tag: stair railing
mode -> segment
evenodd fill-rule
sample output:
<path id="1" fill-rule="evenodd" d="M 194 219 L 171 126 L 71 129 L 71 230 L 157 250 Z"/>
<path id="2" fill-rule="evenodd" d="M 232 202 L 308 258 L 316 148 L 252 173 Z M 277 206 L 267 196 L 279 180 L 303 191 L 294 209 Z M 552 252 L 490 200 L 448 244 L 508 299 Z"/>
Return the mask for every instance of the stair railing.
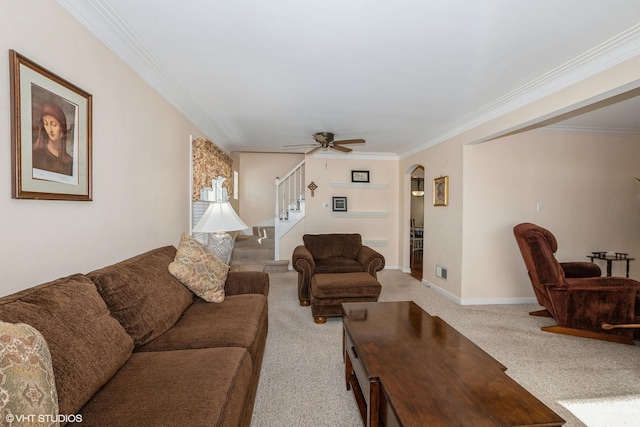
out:
<path id="1" fill-rule="evenodd" d="M 305 167 L 305 160 L 303 160 L 295 166 L 282 178 L 276 177 L 275 182 L 276 190 L 274 230 L 275 234 L 274 238 L 275 242 L 275 260 L 279 259 L 279 239 L 290 229 L 282 225 L 290 219 L 290 213 L 300 211 L 305 195 L 304 183 Z"/>

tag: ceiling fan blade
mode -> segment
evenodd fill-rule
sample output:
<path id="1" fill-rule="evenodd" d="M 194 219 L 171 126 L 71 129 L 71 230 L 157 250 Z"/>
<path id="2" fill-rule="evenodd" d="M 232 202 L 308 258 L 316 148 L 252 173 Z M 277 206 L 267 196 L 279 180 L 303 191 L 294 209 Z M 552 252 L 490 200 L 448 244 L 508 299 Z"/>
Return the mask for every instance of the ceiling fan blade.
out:
<path id="1" fill-rule="evenodd" d="M 315 144 L 293 144 L 289 145 L 284 145 L 281 147 L 314 147 L 317 145 Z"/>
<path id="2" fill-rule="evenodd" d="M 324 147 L 321 146 L 318 146 L 304 153 L 307 154 L 305 155 L 311 154 L 320 149 Z"/>
<path id="3" fill-rule="evenodd" d="M 343 147 L 339 145 L 331 145 L 330 148 L 332 148 L 332 149 L 347 153 L 352 151 L 352 149 L 345 147 Z"/>
<path id="4" fill-rule="evenodd" d="M 334 141 L 334 144 L 364 144 L 366 140 L 362 139 L 353 139 L 351 140 L 346 140 Z"/>

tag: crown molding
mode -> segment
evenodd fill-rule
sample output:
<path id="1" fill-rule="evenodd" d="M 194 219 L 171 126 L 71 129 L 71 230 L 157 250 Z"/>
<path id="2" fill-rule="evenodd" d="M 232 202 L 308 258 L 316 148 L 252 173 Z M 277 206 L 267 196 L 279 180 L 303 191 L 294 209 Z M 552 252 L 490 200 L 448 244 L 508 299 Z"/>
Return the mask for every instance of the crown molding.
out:
<path id="1" fill-rule="evenodd" d="M 315 153 L 314 156 L 325 156 L 329 158 L 344 158 L 382 160 L 398 160 L 417 153 L 480 125 L 531 103 L 621 63 L 640 54 L 640 23 L 632 27 L 535 79 L 453 122 L 433 135 L 425 142 L 399 154 L 389 153 L 361 153 L 335 154 Z M 64 9 L 87 28 L 153 88 L 219 146 L 227 151 L 231 140 L 229 131 L 225 132 L 224 127 L 199 108 L 177 83 L 177 79 L 166 70 L 155 56 L 109 4 L 107 0 L 88 0 L 81 2 L 66 0 L 56 0 Z"/>
<path id="2" fill-rule="evenodd" d="M 584 53 L 486 105 L 457 120 L 431 137 L 427 142 L 401 154 L 399 158 L 404 158 L 445 141 L 464 132 L 552 94 L 615 66 L 640 54 L 640 23 L 589 50 Z"/>
<path id="3" fill-rule="evenodd" d="M 607 135 L 636 136 L 640 135 L 640 130 L 636 129 L 606 128 L 601 128 L 577 126 L 550 125 L 533 130 L 534 132 L 545 133 L 575 134 Z"/>
<path id="4" fill-rule="evenodd" d="M 65 0 L 56 0 L 64 9 L 84 26 L 150 85 L 156 91 L 184 115 L 220 147 L 228 151 L 228 145 L 230 141 L 227 135 L 211 117 L 202 111 L 177 83 L 177 79 L 168 72 L 152 52 L 109 4 L 107 0 L 88 0 L 81 2 L 76 2 Z"/>

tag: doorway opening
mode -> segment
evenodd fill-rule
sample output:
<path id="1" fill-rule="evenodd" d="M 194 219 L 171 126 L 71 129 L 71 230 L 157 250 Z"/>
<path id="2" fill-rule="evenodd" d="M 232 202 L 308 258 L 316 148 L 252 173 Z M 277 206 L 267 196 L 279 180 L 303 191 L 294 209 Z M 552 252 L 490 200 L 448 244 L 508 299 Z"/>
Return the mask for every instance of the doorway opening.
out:
<path id="1" fill-rule="evenodd" d="M 424 170 L 424 166 L 418 166 L 411 172 L 410 199 L 410 260 L 409 264 L 411 272 L 411 276 L 422 281 L 423 271 L 424 237 L 424 197 L 425 193 Z"/>

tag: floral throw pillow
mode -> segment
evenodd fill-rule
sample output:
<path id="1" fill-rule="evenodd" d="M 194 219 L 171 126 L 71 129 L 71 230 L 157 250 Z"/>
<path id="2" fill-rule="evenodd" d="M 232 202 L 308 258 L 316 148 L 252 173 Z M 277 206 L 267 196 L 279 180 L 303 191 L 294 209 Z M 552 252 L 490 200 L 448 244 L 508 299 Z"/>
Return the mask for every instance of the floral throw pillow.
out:
<path id="1" fill-rule="evenodd" d="M 34 328 L 26 324 L 14 324 L 0 321 L 0 424 L 5 425 L 19 425 L 58 426 L 58 399 L 55 383 L 51 357 L 47 344 L 43 336 Z"/>
<path id="2" fill-rule="evenodd" d="M 229 266 L 227 265 L 218 258 L 206 250 L 205 246 L 194 238 L 185 233 L 182 236 L 174 261 L 168 265 L 169 272 L 181 282 L 195 294 L 206 301 L 218 303 L 224 301 L 225 296 L 224 285 L 228 274 Z"/>

